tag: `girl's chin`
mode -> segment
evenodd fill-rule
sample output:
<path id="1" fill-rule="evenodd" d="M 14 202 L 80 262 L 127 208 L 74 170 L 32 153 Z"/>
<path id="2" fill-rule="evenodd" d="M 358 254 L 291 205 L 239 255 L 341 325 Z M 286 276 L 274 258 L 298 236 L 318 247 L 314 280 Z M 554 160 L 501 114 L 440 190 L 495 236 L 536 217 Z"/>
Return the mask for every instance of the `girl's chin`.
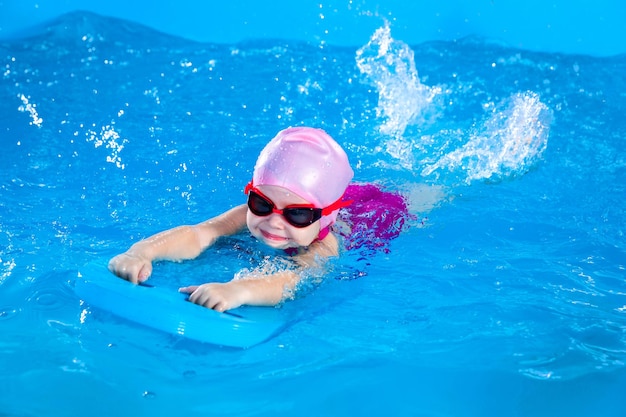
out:
<path id="1" fill-rule="evenodd" d="M 278 242 L 270 240 L 262 239 L 263 243 L 272 248 L 281 250 L 289 248 L 291 245 L 287 242 Z"/>

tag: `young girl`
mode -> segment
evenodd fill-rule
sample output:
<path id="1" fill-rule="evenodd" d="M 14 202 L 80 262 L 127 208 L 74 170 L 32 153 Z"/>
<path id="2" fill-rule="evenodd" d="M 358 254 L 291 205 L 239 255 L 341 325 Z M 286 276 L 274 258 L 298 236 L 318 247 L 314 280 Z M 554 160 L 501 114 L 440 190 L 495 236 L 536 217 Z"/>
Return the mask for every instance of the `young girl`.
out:
<path id="1" fill-rule="evenodd" d="M 143 282 L 150 277 L 154 260 L 179 260 L 195 258 L 222 236 L 232 235 L 247 228 L 253 236 L 271 247 L 284 250 L 292 256 L 297 268 L 268 274 L 256 270 L 249 276 L 223 283 L 208 283 L 181 288 L 179 291 L 190 294 L 189 301 L 221 312 L 244 305 L 275 305 L 294 290 L 306 268 L 320 267 L 324 259 L 339 254 L 338 240 L 331 230 L 340 209 L 350 204 L 343 196 L 353 175 L 346 153 L 333 139 L 322 130 L 305 127 L 283 129 L 262 151 L 255 166 L 252 181 L 244 188 L 249 201 L 216 217 L 192 226 L 181 226 L 157 234 L 134 244 L 125 252 L 112 258 L 109 263 L 109 269 L 118 276 L 134 283 Z"/>

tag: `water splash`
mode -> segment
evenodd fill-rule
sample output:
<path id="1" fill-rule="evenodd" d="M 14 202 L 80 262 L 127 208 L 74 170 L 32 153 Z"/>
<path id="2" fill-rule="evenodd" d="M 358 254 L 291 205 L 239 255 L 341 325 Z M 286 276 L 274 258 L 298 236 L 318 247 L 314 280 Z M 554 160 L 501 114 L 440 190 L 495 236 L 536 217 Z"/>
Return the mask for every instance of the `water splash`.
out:
<path id="1" fill-rule="evenodd" d="M 29 124 L 41 128 L 43 120 L 39 115 L 36 109 L 37 105 L 34 103 L 30 102 L 30 97 L 27 97 L 23 94 L 18 94 L 18 98 L 21 100 L 22 104 L 18 107 L 18 111 L 23 112 L 27 112 L 30 116 L 32 120 Z"/>
<path id="2" fill-rule="evenodd" d="M 434 99 L 440 92 L 440 88 L 433 88 L 422 84 L 419 79 L 415 64 L 413 50 L 405 43 L 392 38 L 389 23 L 385 22 L 384 26 L 376 30 L 369 42 L 356 52 L 356 64 L 368 83 L 376 87 L 379 95 L 378 99 L 377 116 L 383 118 L 384 122 L 379 128 L 381 133 L 397 138 L 402 136 L 409 124 L 424 122 L 427 111 Z M 404 155 L 405 147 L 398 143 L 394 143 L 388 150 L 391 154 Z"/>
<path id="3" fill-rule="evenodd" d="M 125 165 L 122 160 L 120 154 L 128 140 L 120 137 L 119 133 L 110 124 L 105 126 L 102 126 L 100 132 L 90 129 L 86 131 L 87 142 L 93 143 L 95 148 L 99 148 L 103 146 L 110 150 L 110 154 L 106 156 L 106 161 L 115 165 L 117 168 L 124 169 Z M 75 135 L 79 134 L 75 131 Z"/>
<path id="4" fill-rule="evenodd" d="M 377 116 L 383 120 L 378 130 L 386 136 L 381 144 L 382 149 L 396 160 L 394 166 L 415 172 L 421 172 L 422 177 L 430 177 L 449 186 L 449 181 L 467 183 L 477 180 L 491 179 L 496 180 L 525 173 L 538 161 L 546 148 L 552 113 L 534 92 L 516 93 L 497 106 L 488 105 L 484 108 L 491 108 L 491 113 L 484 122 L 474 124 L 466 134 L 464 128 L 454 132 L 444 131 L 424 136 L 404 137 L 407 126 L 427 127 L 428 122 L 435 119 L 440 109 L 435 104 L 436 97 L 443 97 L 441 87 L 424 85 L 419 80 L 414 58 L 414 53 L 408 45 L 392 38 L 389 23 L 385 22 L 384 26 L 376 30 L 368 43 L 357 51 L 356 58 L 357 65 L 367 82 L 376 87 L 379 95 Z M 448 173 L 452 173 L 453 180 L 449 179 Z"/>
<path id="5" fill-rule="evenodd" d="M 493 107 L 490 115 L 486 121 L 470 130 L 468 138 L 463 146 L 444 155 L 434 163 L 426 166 L 422 171 L 422 176 L 428 176 L 438 171 L 460 172 L 464 182 L 469 183 L 475 180 L 491 179 L 496 180 L 523 174 L 538 162 L 547 146 L 552 113 L 535 92 L 516 93 L 497 106 Z"/>

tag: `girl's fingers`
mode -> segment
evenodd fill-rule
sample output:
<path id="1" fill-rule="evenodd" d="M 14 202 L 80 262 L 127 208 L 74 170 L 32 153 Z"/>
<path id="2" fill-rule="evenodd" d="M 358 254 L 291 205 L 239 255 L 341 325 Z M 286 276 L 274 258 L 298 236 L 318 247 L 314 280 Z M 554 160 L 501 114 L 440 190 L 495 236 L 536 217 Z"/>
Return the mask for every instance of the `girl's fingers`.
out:
<path id="1" fill-rule="evenodd" d="M 178 292 L 190 294 L 194 292 L 199 286 L 195 285 L 197 286 L 191 286 L 183 287 L 179 288 Z"/>

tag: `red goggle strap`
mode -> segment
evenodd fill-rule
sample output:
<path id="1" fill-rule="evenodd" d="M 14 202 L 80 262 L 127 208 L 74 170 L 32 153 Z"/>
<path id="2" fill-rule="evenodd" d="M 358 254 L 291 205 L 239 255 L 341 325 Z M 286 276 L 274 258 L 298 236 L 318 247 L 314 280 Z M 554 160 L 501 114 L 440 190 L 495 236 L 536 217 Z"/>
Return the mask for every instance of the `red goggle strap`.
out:
<path id="1" fill-rule="evenodd" d="M 325 216 L 329 215 L 334 211 L 348 206 L 353 203 L 353 200 L 343 200 L 343 195 L 342 197 L 333 203 L 329 206 L 323 209 L 322 210 L 322 215 Z"/>
<path id="2" fill-rule="evenodd" d="M 244 194 L 246 194 L 246 195 L 252 190 L 253 186 L 253 182 L 251 181 L 245 186 L 244 190 Z"/>

